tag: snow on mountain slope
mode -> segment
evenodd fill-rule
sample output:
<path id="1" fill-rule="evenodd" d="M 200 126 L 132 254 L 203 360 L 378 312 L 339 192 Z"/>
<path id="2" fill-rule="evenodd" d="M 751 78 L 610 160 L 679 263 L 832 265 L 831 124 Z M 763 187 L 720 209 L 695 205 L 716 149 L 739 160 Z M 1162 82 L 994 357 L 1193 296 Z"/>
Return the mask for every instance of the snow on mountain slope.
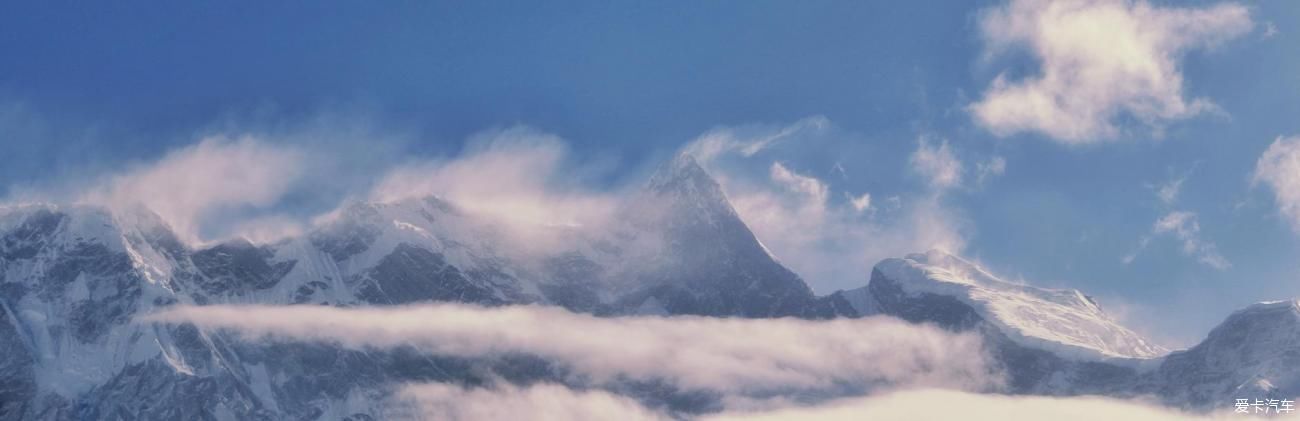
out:
<path id="1" fill-rule="evenodd" d="M 1132 331 L 1113 320 L 1089 297 L 1076 290 L 1052 290 L 1007 282 L 968 261 L 941 251 L 933 250 L 923 254 L 912 254 L 900 259 L 885 259 L 874 268 L 883 279 L 873 277 L 872 283 L 890 284 L 902 290 L 903 294 L 912 297 L 929 294 L 954 298 L 968 306 L 981 318 L 995 326 L 1010 339 L 1025 346 L 1052 351 L 1062 356 L 1087 360 L 1098 360 L 1110 358 L 1150 358 L 1162 355 L 1166 350 L 1148 342 Z M 884 286 L 872 285 L 873 291 L 882 291 Z M 876 300 L 887 301 L 878 294 Z"/>
<path id="2" fill-rule="evenodd" d="M 133 318 L 167 305 L 221 302 L 288 304 L 277 292 L 285 272 L 320 266 L 319 261 L 299 266 L 299 258 L 326 254 L 317 250 L 292 250 L 289 244 L 262 247 L 237 240 L 197 250 L 180 243 L 162 220 L 144 209 L 108 210 L 92 206 L 58 206 L 42 204 L 0 208 L 0 351 L 0 419 L 212 419 L 256 419 L 301 418 L 339 405 L 327 398 L 331 392 L 382 394 L 385 387 L 372 379 L 388 373 L 374 367 L 391 358 L 381 353 L 344 353 L 324 347 L 304 345 L 274 354 L 259 347 L 229 342 L 220 334 L 183 326 L 163 326 L 133 323 Z M 338 358 L 324 371 L 317 362 Z M 410 365 L 413 369 L 433 363 L 420 361 Z M 326 264 L 322 273 L 338 273 Z"/>
<path id="3" fill-rule="evenodd" d="M 1158 394 L 1169 404 L 1188 408 L 1209 409 L 1231 406 L 1235 399 L 1296 399 L 1300 394 L 1300 301 L 1276 301 L 1255 304 L 1233 313 L 1210 332 L 1205 340 L 1190 349 L 1170 354 L 1155 372 L 1150 374 L 1139 388 L 1141 392 Z"/>
<path id="4" fill-rule="evenodd" d="M 239 419 L 312 418 L 375 414 L 392 385 L 406 381 L 460 382 L 491 371 L 476 363 L 433 358 L 411 350 L 351 352 L 320 344 L 252 344 L 190 326 L 162 327 L 128 323 L 133 316 L 178 303 L 311 304 L 353 306 L 452 301 L 493 305 L 537 302 L 600 315 L 636 314 L 822 318 L 882 315 L 983 333 L 993 357 L 1010 375 L 1009 393 L 1157 396 L 1174 405 L 1195 408 L 1241 394 L 1294 397 L 1300 388 L 1300 313 L 1295 302 L 1264 303 L 1233 314 L 1198 347 L 1158 358 L 1164 351 L 1108 317 L 1092 299 L 1075 290 L 1050 290 L 1008 282 L 959 257 L 935 251 L 880 262 L 865 287 L 819 297 L 765 249 L 733 209 L 717 183 L 688 156 L 680 156 L 660 168 L 641 192 L 628 201 L 612 223 L 534 228 L 526 237 L 484 215 L 471 214 L 436 196 L 381 203 L 354 203 L 323 219 L 309 233 L 266 245 L 237 240 L 197 247 L 181 244 L 157 216 L 145 210 L 112 212 L 91 206 L 32 205 L 0 208 L 0 419 L 24 416 L 57 419 L 97 418 L 111 413 L 140 418 L 197 418 L 214 414 Z M 526 361 L 520 371 L 548 381 L 544 362 Z"/>
<path id="5" fill-rule="evenodd" d="M 842 296 L 859 316 L 868 316 L 875 315 L 880 313 L 880 305 L 867 286 L 839 292 L 838 294 Z"/>
<path id="6" fill-rule="evenodd" d="M 39 390 L 66 396 L 74 396 L 109 378 L 123 368 L 155 357 L 166 344 L 153 328 L 129 324 L 132 316 L 176 300 L 173 291 L 177 286 L 169 275 L 175 263 L 169 258 L 180 246 L 155 216 L 128 212 L 115 215 L 99 208 L 86 206 L 29 205 L 5 209 L 4 224 L 8 230 L 0 234 L 0 281 L 5 310 L 18 336 L 9 340 L 21 341 L 33 359 L 32 375 Z"/>
<path id="7" fill-rule="evenodd" d="M 354 203 L 346 207 L 303 238 L 291 240 L 288 244 L 306 253 L 313 249 L 323 252 L 329 262 L 323 262 L 325 267 L 334 266 L 336 270 L 328 270 L 344 283 L 343 288 L 352 291 L 355 298 L 372 303 L 397 303 L 431 299 L 447 299 L 453 296 L 476 302 L 537 302 L 536 287 L 530 281 L 537 279 L 524 273 L 526 262 L 516 261 L 521 255 L 512 252 L 510 240 L 490 220 L 465 213 L 449 202 L 431 196 L 406 199 L 388 203 Z M 311 282 L 316 271 L 306 270 L 301 273 L 289 273 L 287 279 L 294 283 Z M 451 290 L 432 290 L 430 284 L 455 284 Z M 310 295 L 314 292 L 309 284 L 304 292 Z M 335 300 L 348 299 L 335 293 Z"/>

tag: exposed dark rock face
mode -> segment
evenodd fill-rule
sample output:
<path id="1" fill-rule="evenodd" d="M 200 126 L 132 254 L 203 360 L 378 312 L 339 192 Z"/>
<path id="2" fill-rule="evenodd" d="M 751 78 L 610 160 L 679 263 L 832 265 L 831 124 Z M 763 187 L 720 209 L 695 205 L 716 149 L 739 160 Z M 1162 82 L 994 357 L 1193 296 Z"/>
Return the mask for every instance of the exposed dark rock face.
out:
<path id="1" fill-rule="evenodd" d="M 1256 304 L 1234 313 L 1210 332 L 1205 340 L 1188 350 L 1171 353 L 1156 370 L 1143 376 L 1136 392 L 1159 396 L 1168 404 L 1199 410 L 1211 410 L 1229 406 L 1238 398 L 1251 399 L 1293 399 L 1300 395 L 1300 303 L 1295 300 Z"/>
<path id="2" fill-rule="evenodd" d="M 31 411 L 38 392 L 32 367 L 34 363 L 28 344 L 23 343 L 23 338 L 28 337 L 17 330 L 19 326 L 13 318 L 8 307 L 4 306 L 0 311 L 0 419 L 18 419 Z"/>
<path id="3" fill-rule="evenodd" d="M 498 304 L 502 301 L 493 294 L 493 288 L 468 278 L 457 267 L 448 264 L 443 255 L 407 244 L 399 244 L 392 253 L 382 259 L 376 267 L 366 272 L 356 280 L 359 298 L 373 304 L 406 304 L 418 302 L 445 301 L 487 304 Z"/>
<path id="4" fill-rule="evenodd" d="M 193 253 L 191 259 L 196 268 L 203 276 L 196 279 L 196 284 L 207 294 L 228 294 L 269 288 L 275 285 L 293 268 L 297 261 L 273 262 L 274 253 L 266 247 L 259 247 L 242 240 L 225 243 Z"/>
<path id="5" fill-rule="evenodd" d="M 652 176 L 643 193 L 634 203 L 627 219 L 640 227 L 651 228 L 660 235 L 661 252 L 648 270 L 639 275 L 636 283 L 645 287 L 623 298 L 626 304 L 635 305 L 653 298 L 669 313 L 720 316 L 769 317 L 796 316 L 827 317 L 856 314 L 835 312 L 843 309 L 819 300 L 800 277 L 779 263 L 761 244 L 732 207 L 719 185 L 688 155 L 681 155 L 662 167 Z"/>
<path id="6" fill-rule="evenodd" d="M 373 222 L 381 217 L 378 211 L 371 206 L 361 205 L 355 205 L 347 207 L 338 221 L 310 234 L 310 239 L 313 244 L 336 261 L 343 261 L 368 249 L 375 240 L 382 232 Z"/>

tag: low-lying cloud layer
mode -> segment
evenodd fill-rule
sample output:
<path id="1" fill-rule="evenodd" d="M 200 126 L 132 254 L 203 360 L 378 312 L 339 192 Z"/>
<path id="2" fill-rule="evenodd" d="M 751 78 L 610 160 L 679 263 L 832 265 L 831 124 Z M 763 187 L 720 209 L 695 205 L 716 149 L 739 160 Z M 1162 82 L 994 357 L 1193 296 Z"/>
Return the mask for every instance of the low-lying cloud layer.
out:
<path id="1" fill-rule="evenodd" d="M 771 408 L 758 410 L 730 409 L 700 417 L 701 421 L 824 420 L 899 420 L 920 421 L 1025 419 L 1030 420 L 1088 421 L 1095 420 L 1199 421 L 1238 419 L 1243 415 L 1223 412 L 1207 415 L 1196 415 L 1138 402 L 1095 397 L 1051 397 L 990 395 L 948 390 L 917 389 L 891 392 L 873 396 L 847 398 L 808 406 L 773 399 Z M 414 413 L 396 413 L 401 418 L 471 421 L 507 418 L 529 413 L 530 419 L 549 420 L 592 419 L 646 420 L 673 420 L 670 415 L 650 409 L 631 399 L 600 390 L 576 390 L 553 384 L 539 384 L 527 387 L 504 386 L 473 389 L 437 384 L 416 384 L 401 389 L 400 398 L 415 409 Z"/>
<path id="2" fill-rule="evenodd" d="M 1007 420 L 1014 419 L 1068 421 L 1115 420 L 1174 421 L 1201 421 L 1238 418 L 1223 416 L 1198 416 L 1141 403 L 1094 397 L 1076 397 L 1062 398 L 1052 397 L 991 395 L 945 390 L 909 390 L 868 397 L 844 399 L 810 407 L 794 407 L 758 412 L 730 412 L 702 418 L 708 421 L 813 419 L 829 421 L 848 420 L 911 420 L 915 421 L 968 420 Z"/>
<path id="3" fill-rule="evenodd" d="M 980 339 L 971 334 L 954 334 L 885 317 L 815 321 L 792 319 L 727 319 L 696 317 L 635 317 L 601 318 L 548 307 L 530 306 L 491 308 L 452 304 L 389 308 L 341 308 L 318 306 L 218 306 L 174 307 L 146 317 L 145 321 L 194 324 L 203 328 L 231 330 L 250 338 L 329 342 L 353 349 L 385 348 L 409 345 L 433 354 L 474 358 L 519 353 L 534 355 L 563 365 L 598 384 L 622 378 L 666 381 L 686 390 L 709 390 L 730 395 L 748 395 L 792 391 L 830 391 L 891 386 L 928 386 L 980 390 L 998 387 L 1001 378 L 988 367 Z"/>
<path id="4" fill-rule="evenodd" d="M 643 406 L 634 399 L 599 390 L 578 391 L 561 385 L 549 384 L 538 384 L 526 387 L 500 385 L 487 388 L 467 388 L 435 383 L 410 385 L 402 388 L 398 394 L 398 400 L 407 405 L 396 405 L 397 409 L 385 416 L 397 419 L 406 419 L 466 421 L 518 419 L 524 416 L 531 420 L 546 421 L 597 420 L 614 420 L 637 421 L 667 420 L 671 418 Z"/>

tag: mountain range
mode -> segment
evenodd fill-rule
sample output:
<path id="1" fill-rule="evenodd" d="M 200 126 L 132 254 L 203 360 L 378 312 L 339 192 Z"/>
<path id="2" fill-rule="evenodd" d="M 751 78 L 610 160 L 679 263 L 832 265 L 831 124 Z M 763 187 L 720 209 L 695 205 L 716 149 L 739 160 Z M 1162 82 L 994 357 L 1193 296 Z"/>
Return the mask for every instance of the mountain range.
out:
<path id="1" fill-rule="evenodd" d="M 144 208 L 111 209 L 89 205 L 25 204 L 0 208 L 0 419 L 378 419 L 388 385 L 411 380 L 477 384 L 497 377 L 525 381 L 549 379 L 559 367 L 525 356 L 487 361 L 431 356 L 410 348 L 364 352 L 308 343 L 255 343 L 188 325 L 134 323 L 133 319 L 173 305 L 229 304 L 382 306 L 454 301 L 490 306 L 541 304 L 601 316 L 650 315 L 822 319 L 885 316 L 980 335 L 1007 380 L 1004 393 L 1064 396 L 1088 394 L 1128 398 L 1152 398 L 1171 406 L 1199 412 L 1230 406 L 1235 398 L 1295 398 L 1300 386 L 1300 302 L 1259 303 L 1232 314 L 1197 346 L 1172 352 L 1150 342 L 1107 315 L 1097 301 L 1080 291 L 1042 288 L 1006 281 L 964 258 L 937 249 L 878 262 L 863 287 L 820 296 L 762 245 L 731 205 L 719 184 L 687 154 L 663 164 L 633 198 L 622 203 L 612 219 L 591 224 L 544 226 L 519 237 L 510 226 L 435 196 L 348 204 L 315 224 L 308 232 L 265 245 L 236 240 L 201 246 L 184 244 L 162 219 Z M 661 385 L 629 383 L 640 398 L 688 415 L 717 409 L 716 403 Z"/>

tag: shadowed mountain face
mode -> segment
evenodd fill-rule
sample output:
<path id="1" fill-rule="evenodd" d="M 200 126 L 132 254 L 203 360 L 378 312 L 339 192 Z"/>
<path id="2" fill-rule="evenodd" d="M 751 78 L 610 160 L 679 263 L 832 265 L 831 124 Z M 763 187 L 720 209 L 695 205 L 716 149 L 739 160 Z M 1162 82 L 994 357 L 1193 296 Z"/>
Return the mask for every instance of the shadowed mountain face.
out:
<path id="1" fill-rule="evenodd" d="M 1199 344 L 1187 350 L 1169 353 L 1113 321 L 1094 300 L 1075 290 L 1051 290 L 1004 282 L 972 263 L 942 252 L 933 251 L 897 259 L 887 259 L 876 265 L 866 291 L 876 312 L 914 322 L 935 324 L 950 330 L 978 332 L 1008 380 L 1007 392 L 1025 394 L 1062 395 L 1090 394 L 1125 398 L 1146 397 L 1174 407 L 1196 411 L 1208 411 L 1230 407 L 1236 399 L 1293 399 L 1300 395 L 1300 304 L 1293 301 L 1260 303 L 1232 314 Z M 849 290 L 848 295 L 863 293 Z"/>
<path id="2" fill-rule="evenodd" d="M 641 195 L 635 199 L 628 219 L 642 232 L 658 236 L 661 247 L 654 264 L 642 273 L 637 274 L 636 284 L 644 286 L 624 300 L 636 306 L 654 299 L 668 314 L 733 315 L 756 317 L 802 316 L 821 318 L 854 314 L 845 303 L 835 304 L 836 299 L 818 299 L 800 277 L 779 263 L 758 240 L 732 207 L 719 185 L 688 155 L 680 155 L 659 169 L 651 178 Z"/>
<path id="3" fill-rule="evenodd" d="M 1256 304 L 1233 313 L 1221 324 L 1212 330 L 1204 341 L 1188 350 L 1175 352 L 1166 357 L 1158 369 L 1143 378 L 1139 391 L 1159 395 L 1170 403 L 1196 409 L 1209 410 L 1231 405 L 1235 399 L 1293 399 L 1300 395 L 1300 301 L 1280 301 Z"/>
<path id="4" fill-rule="evenodd" d="M 499 377 L 521 382 L 564 380 L 564 369 L 535 358 L 454 359 L 429 356 L 408 347 L 389 351 L 350 351 L 326 344 L 256 343 L 187 325 L 171 326 L 132 323 L 133 318 L 175 304 L 293 304 L 375 306 L 445 301 L 486 305 L 545 304 L 598 315 L 638 314 L 822 318 L 885 315 L 959 331 L 977 331 L 1009 379 L 1008 392 L 1062 395 L 1086 393 L 1120 396 L 1154 395 L 1177 407 L 1206 408 L 1245 391 L 1293 397 L 1297 392 L 1295 304 L 1261 305 L 1235 314 L 1199 346 L 1158 359 L 1163 351 L 1111 320 L 1093 300 L 1075 290 L 1047 290 L 1008 283 L 955 256 L 935 252 L 884 261 L 873 270 L 868 286 L 820 297 L 764 248 L 731 206 L 719 184 L 685 154 L 665 164 L 618 212 L 615 223 L 597 227 L 557 227 L 544 234 L 559 240 L 549 247 L 520 247 L 502 225 L 433 196 L 386 203 L 351 203 L 306 235 L 260 246 L 237 240 L 199 249 L 184 246 L 155 215 L 140 209 L 117 213 L 85 206 L 30 205 L 0 209 L 0 419 L 379 419 L 396 383 L 425 381 L 480 384 Z M 719 409 L 717 398 L 657 384 L 630 383 L 620 386 L 642 400 L 684 414 Z"/>

